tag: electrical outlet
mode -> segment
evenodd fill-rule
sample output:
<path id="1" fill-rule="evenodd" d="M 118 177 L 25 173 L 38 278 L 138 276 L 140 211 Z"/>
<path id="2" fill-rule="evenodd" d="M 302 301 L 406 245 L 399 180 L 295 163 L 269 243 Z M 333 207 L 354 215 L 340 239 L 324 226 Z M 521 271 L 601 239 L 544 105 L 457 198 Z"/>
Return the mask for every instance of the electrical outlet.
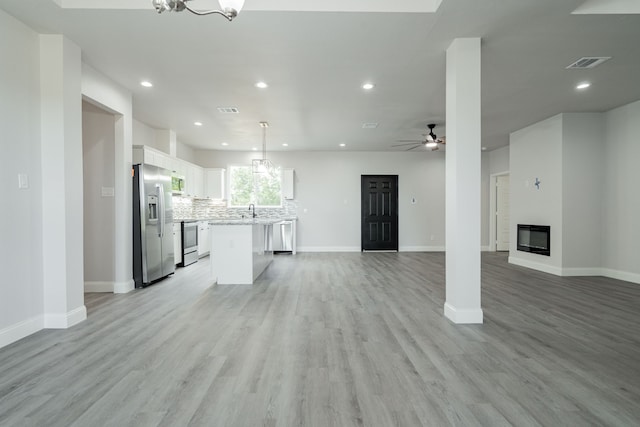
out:
<path id="1" fill-rule="evenodd" d="M 434 235 L 430 235 L 430 240 L 433 241 L 435 240 L 435 236 Z"/>

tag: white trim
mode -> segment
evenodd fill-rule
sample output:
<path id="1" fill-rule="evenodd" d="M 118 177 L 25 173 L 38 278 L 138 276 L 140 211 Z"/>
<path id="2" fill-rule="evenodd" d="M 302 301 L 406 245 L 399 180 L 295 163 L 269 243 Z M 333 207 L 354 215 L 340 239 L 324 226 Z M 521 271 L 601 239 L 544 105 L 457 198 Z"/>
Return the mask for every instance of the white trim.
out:
<path id="1" fill-rule="evenodd" d="M 457 309 L 452 305 L 445 301 L 444 308 L 444 313 L 447 318 L 456 324 L 483 324 L 483 312 L 481 308 L 473 309 Z"/>
<path id="2" fill-rule="evenodd" d="M 97 292 L 102 293 L 112 293 L 114 288 L 114 282 L 90 281 L 84 281 L 84 292 L 87 293 Z"/>
<path id="3" fill-rule="evenodd" d="M 113 292 L 117 294 L 121 294 L 130 292 L 134 290 L 135 288 L 135 283 L 133 279 L 130 279 L 124 282 L 114 282 L 113 285 Z"/>
<path id="4" fill-rule="evenodd" d="M 297 248 L 297 252 L 361 252 L 361 247 L 345 246 L 336 246 L 338 247 L 330 246 L 317 246 L 319 247 L 310 246 L 308 247 L 300 246 Z"/>
<path id="5" fill-rule="evenodd" d="M 67 329 L 87 319 L 86 307 L 83 305 L 73 310 L 62 314 L 53 313 L 44 315 L 44 327 L 48 329 Z"/>
<path id="6" fill-rule="evenodd" d="M 483 245 L 481 247 L 481 252 L 487 252 L 492 251 L 490 247 L 491 246 Z"/>
<path id="7" fill-rule="evenodd" d="M 445 251 L 445 247 L 443 246 L 400 246 L 399 248 L 399 252 L 443 252 Z"/>
<path id="8" fill-rule="evenodd" d="M 558 267 L 550 266 L 545 264 L 514 257 L 509 255 L 508 262 L 511 264 L 536 270 L 559 276 L 562 276 L 562 269 Z"/>
<path id="9" fill-rule="evenodd" d="M 17 323 L 0 330 L 0 348 L 4 347 L 43 329 L 44 327 L 44 317 L 40 315 Z"/>
<path id="10" fill-rule="evenodd" d="M 633 283 L 640 284 L 640 274 L 622 271 L 605 268 L 601 268 L 601 275 L 607 277 L 619 280 L 621 280 Z"/>
<path id="11" fill-rule="evenodd" d="M 602 268 L 563 268 L 561 272 L 561 276 L 604 276 Z"/>
<path id="12" fill-rule="evenodd" d="M 604 268 L 593 267 L 591 268 L 560 268 L 530 261 L 519 258 L 509 257 L 508 263 L 540 271 L 558 276 L 564 276 L 568 277 L 575 276 L 599 276 L 640 284 L 640 274 Z"/>

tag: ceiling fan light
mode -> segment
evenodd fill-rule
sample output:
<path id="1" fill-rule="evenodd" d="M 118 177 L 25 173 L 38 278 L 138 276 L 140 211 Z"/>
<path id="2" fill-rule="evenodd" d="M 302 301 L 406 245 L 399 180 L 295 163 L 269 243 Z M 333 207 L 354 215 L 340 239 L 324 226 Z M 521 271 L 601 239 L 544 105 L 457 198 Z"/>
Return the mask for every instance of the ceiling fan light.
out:
<path id="1" fill-rule="evenodd" d="M 245 0 L 219 0 L 220 7 L 225 13 L 229 14 L 234 17 L 239 14 L 244 4 Z"/>
<path id="2" fill-rule="evenodd" d="M 152 0 L 152 4 L 157 12 L 161 13 L 164 11 L 169 10 L 171 9 L 167 1 L 168 0 Z"/>
<path id="3" fill-rule="evenodd" d="M 431 142 L 428 142 L 424 145 L 428 148 L 433 148 L 438 146 L 437 142 L 433 141 L 429 141 Z"/>

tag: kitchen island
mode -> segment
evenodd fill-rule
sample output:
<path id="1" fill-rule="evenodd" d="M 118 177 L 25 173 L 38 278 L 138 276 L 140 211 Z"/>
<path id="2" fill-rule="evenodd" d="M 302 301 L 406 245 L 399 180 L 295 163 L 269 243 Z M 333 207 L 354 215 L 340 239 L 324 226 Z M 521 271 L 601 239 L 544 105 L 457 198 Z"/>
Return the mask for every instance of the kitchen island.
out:
<path id="1" fill-rule="evenodd" d="M 211 245 L 210 258 L 212 278 L 220 285 L 233 284 L 253 284 L 254 280 L 266 269 L 273 259 L 272 240 L 273 224 L 282 220 L 278 219 L 256 218 L 250 219 L 225 219 L 208 221 L 211 226 Z"/>

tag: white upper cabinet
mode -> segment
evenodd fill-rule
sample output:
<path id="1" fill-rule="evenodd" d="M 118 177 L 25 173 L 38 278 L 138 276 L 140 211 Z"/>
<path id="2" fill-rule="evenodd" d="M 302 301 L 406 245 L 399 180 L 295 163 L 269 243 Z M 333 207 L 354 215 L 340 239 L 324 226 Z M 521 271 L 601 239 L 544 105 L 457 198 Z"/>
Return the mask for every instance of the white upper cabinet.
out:
<path id="1" fill-rule="evenodd" d="M 208 169 L 204 169 L 204 189 L 205 191 L 204 196 L 207 198 L 219 200 L 225 199 L 225 178 L 226 170 L 219 168 L 210 168 Z"/>
<path id="2" fill-rule="evenodd" d="M 294 169 L 289 168 L 282 170 L 282 195 L 284 199 L 288 200 L 292 200 L 295 198 L 294 189 L 294 178 L 295 176 Z"/>
<path id="3" fill-rule="evenodd" d="M 153 165 L 167 169 L 180 176 L 185 177 L 185 184 L 184 195 L 194 197 L 205 197 L 205 186 L 204 182 L 205 178 L 204 169 L 199 166 L 178 158 L 172 157 L 165 153 L 156 149 L 146 146 L 134 145 L 132 148 L 132 158 L 133 164 L 143 163 Z"/>
<path id="4" fill-rule="evenodd" d="M 185 161 L 186 166 L 185 167 L 186 172 L 185 175 L 185 195 L 192 197 L 198 197 L 196 198 L 204 197 L 204 173 L 203 169 L 199 166 L 186 162 Z"/>

